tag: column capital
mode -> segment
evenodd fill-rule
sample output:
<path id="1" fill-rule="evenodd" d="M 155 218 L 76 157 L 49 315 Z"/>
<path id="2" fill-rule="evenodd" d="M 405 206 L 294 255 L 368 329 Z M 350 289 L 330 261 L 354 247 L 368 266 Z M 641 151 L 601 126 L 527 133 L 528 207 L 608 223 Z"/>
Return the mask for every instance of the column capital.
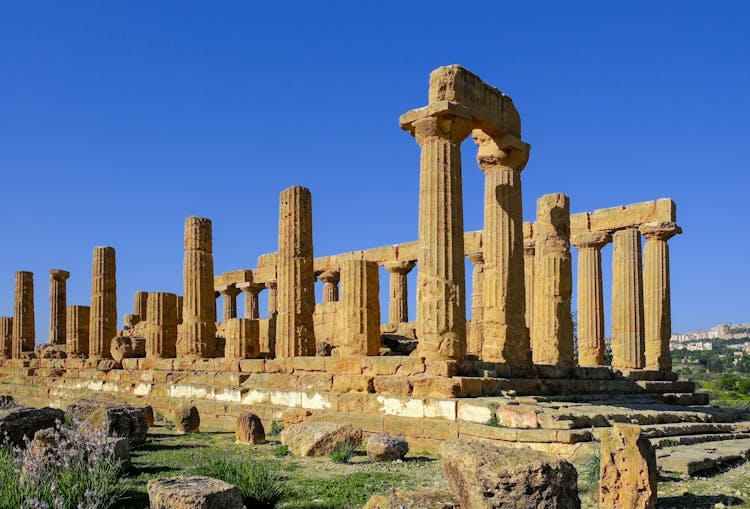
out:
<path id="1" fill-rule="evenodd" d="M 640 233 L 648 239 L 664 240 L 665 241 L 678 234 L 682 234 L 682 228 L 673 222 L 653 222 L 651 223 L 646 223 L 640 226 Z"/>
<path id="2" fill-rule="evenodd" d="M 415 261 L 396 261 L 394 262 L 387 262 L 383 264 L 384 268 L 390 273 L 395 273 L 399 274 L 406 275 L 415 267 L 416 263 Z"/>
<path id="3" fill-rule="evenodd" d="M 471 253 L 467 253 L 466 256 L 469 260 L 474 266 L 483 265 L 484 263 L 484 257 L 482 252 L 473 252 Z"/>
<path id="4" fill-rule="evenodd" d="M 437 138 L 445 139 L 458 144 L 469 136 L 473 128 L 473 123 L 467 108 L 460 104 L 447 101 L 440 101 L 421 108 L 410 111 L 401 116 L 400 121 L 401 128 L 410 132 L 415 138 L 418 144 L 423 145 L 427 140 Z"/>
<path id="5" fill-rule="evenodd" d="M 52 280 L 63 281 L 67 280 L 70 276 L 70 272 L 60 269 L 50 269 L 49 272 L 50 277 Z"/>
<path id="6" fill-rule="evenodd" d="M 536 241 L 533 239 L 527 239 L 523 241 L 523 246 L 524 254 L 527 255 L 535 255 L 536 247 Z"/>
<path id="7" fill-rule="evenodd" d="M 238 296 L 241 290 L 234 283 L 229 285 L 224 285 L 217 288 L 217 290 L 221 295 L 226 296 L 233 297 Z"/>
<path id="8" fill-rule="evenodd" d="M 612 236 L 609 232 L 599 231 L 595 231 L 593 232 L 585 232 L 577 234 L 571 237 L 571 242 L 576 249 L 592 248 L 596 249 L 600 249 L 612 241 Z"/>
<path id="9" fill-rule="evenodd" d="M 263 290 L 267 287 L 265 283 L 242 282 L 244 283 L 237 283 L 236 286 L 240 291 L 252 293 L 258 293 Z"/>
<path id="10" fill-rule="evenodd" d="M 337 284 L 340 279 L 340 272 L 337 270 L 328 270 L 319 274 L 318 277 L 323 283 L 333 284 Z"/>
<path id="11" fill-rule="evenodd" d="M 523 170 L 528 161 L 531 146 L 517 137 L 509 134 L 504 134 L 499 136 L 489 134 L 480 129 L 474 129 L 472 132 L 473 139 L 478 148 L 477 157 L 477 162 L 484 173 L 496 169 L 511 169 L 519 171 Z"/>
<path id="12" fill-rule="evenodd" d="M 277 288 L 277 282 L 275 281 L 269 281 L 265 283 L 266 288 L 270 289 L 268 290 L 273 290 Z"/>

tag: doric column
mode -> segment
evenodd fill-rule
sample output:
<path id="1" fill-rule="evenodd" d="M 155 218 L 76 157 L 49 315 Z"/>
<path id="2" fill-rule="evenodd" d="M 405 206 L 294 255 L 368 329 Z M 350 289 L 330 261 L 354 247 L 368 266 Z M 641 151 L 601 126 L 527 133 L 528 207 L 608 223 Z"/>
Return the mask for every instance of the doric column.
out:
<path id="1" fill-rule="evenodd" d="M 161 292 L 152 292 L 147 294 L 147 307 L 146 311 L 148 318 L 146 322 L 145 339 L 146 356 L 150 358 L 176 358 L 177 324 L 177 296 L 171 293 Z"/>
<path id="2" fill-rule="evenodd" d="M 315 307 L 313 260 L 312 217 L 311 192 L 303 187 L 295 186 L 282 191 L 280 198 L 279 234 L 277 273 L 278 294 L 275 357 L 314 356 L 316 348 L 313 324 L 313 315 Z"/>
<path id="3" fill-rule="evenodd" d="M 338 352 L 343 356 L 352 355 L 366 355 L 371 356 L 378 355 L 380 347 L 379 277 L 378 266 L 375 262 L 354 258 L 346 258 L 341 261 L 341 287 L 342 298 L 337 312 L 338 330 L 337 338 L 340 342 L 337 347 Z"/>
<path id="4" fill-rule="evenodd" d="M 524 265 L 525 287 L 525 299 L 526 303 L 525 312 L 525 321 L 526 325 L 529 330 L 530 338 L 533 338 L 534 308 L 534 289 L 535 257 L 535 243 L 534 239 L 524 240 Z"/>
<path id="5" fill-rule="evenodd" d="M 188 217 L 185 221 L 184 244 L 184 294 L 180 343 L 177 348 L 179 357 L 196 358 L 210 358 L 216 356 L 216 304 L 214 292 L 214 283 L 212 245 L 212 223 L 208 218 L 196 217 Z"/>
<path id="6" fill-rule="evenodd" d="M 572 237 L 572 242 L 578 251 L 577 292 L 578 353 L 578 358 L 580 366 L 603 366 L 605 353 L 604 320 L 604 313 L 602 283 L 601 248 L 611 241 L 611 235 L 606 232 L 587 232 Z"/>
<path id="7" fill-rule="evenodd" d="M 552 364 L 564 367 L 574 366 L 574 347 L 571 305 L 572 283 L 572 274 L 569 238 L 570 230 L 569 198 L 565 194 L 556 193 L 543 196 L 537 200 L 537 218 L 535 224 L 535 253 L 534 314 L 533 363 Z"/>
<path id="8" fill-rule="evenodd" d="M 267 287 L 264 283 L 256 283 L 247 282 L 243 283 L 238 283 L 237 286 L 244 294 L 244 319 L 256 320 L 260 318 L 259 307 L 259 293 Z"/>
<path id="9" fill-rule="evenodd" d="M 147 312 L 148 292 L 144 291 L 136 291 L 134 295 L 134 308 L 133 314 L 138 315 L 140 320 L 144 322 L 148 320 Z"/>
<path id="10" fill-rule="evenodd" d="M 641 225 L 640 231 L 645 237 L 643 281 L 644 285 L 645 367 L 650 370 L 671 371 L 672 365 L 669 344 L 671 333 L 671 310 L 669 256 L 668 240 L 676 234 L 682 233 L 681 227 L 672 222 L 660 222 Z"/>
<path id="11" fill-rule="evenodd" d="M 225 358 L 240 359 L 257 358 L 260 354 L 259 329 L 259 321 L 254 319 L 238 318 L 233 318 L 226 321 L 224 328 L 226 337 Z"/>
<path id="12" fill-rule="evenodd" d="M 525 297 L 521 173 L 528 160 L 529 146 L 518 138 L 507 134 L 500 137 L 491 136 L 480 130 L 473 130 L 473 138 L 478 147 L 477 161 L 485 176 L 483 247 L 484 269 L 483 296 L 482 359 L 491 362 L 504 362 L 517 365 L 527 364 L 531 361 L 529 335 L 525 320 Z"/>
<path id="13" fill-rule="evenodd" d="M 49 271 L 50 277 L 50 292 L 49 296 L 50 302 L 50 320 L 49 343 L 59 345 L 64 345 L 66 341 L 66 281 L 69 277 L 70 273 L 66 271 L 58 269 L 52 269 Z"/>
<path id="14" fill-rule="evenodd" d="M 339 290 L 338 286 L 340 278 L 340 271 L 330 270 L 322 273 L 317 277 L 324 283 L 323 294 L 323 303 L 335 302 L 339 300 Z"/>
<path id="15" fill-rule="evenodd" d="M 268 295 L 268 318 L 275 317 L 278 313 L 278 301 L 277 282 L 269 282 L 265 284 L 269 292 Z"/>
<path id="16" fill-rule="evenodd" d="M 67 356 L 71 358 L 78 358 L 89 353 L 89 342 L 90 310 L 89 306 L 72 305 L 66 307 L 66 344 Z"/>
<path id="17" fill-rule="evenodd" d="M 0 359 L 8 359 L 13 358 L 13 329 L 12 325 L 13 321 L 13 317 L 0 317 Z"/>
<path id="18" fill-rule="evenodd" d="M 176 305 L 177 307 L 176 311 L 177 321 L 178 325 L 182 324 L 183 321 L 182 316 L 183 310 L 184 300 L 183 296 L 179 295 L 176 298 Z"/>
<path id="19" fill-rule="evenodd" d="M 219 291 L 222 296 L 223 306 L 223 316 L 222 321 L 226 322 L 228 319 L 237 318 L 237 297 L 241 291 L 236 285 L 227 285 L 220 288 Z"/>
<path id="20" fill-rule="evenodd" d="M 418 355 L 430 359 L 463 359 L 466 353 L 466 320 L 463 211 L 460 143 L 471 133 L 472 125 L 470 119 L 448 109 L 438 111 L 433 108 L 427 108 L 422 115 L 402 123 L 402 128 L 409 130 L 421 147 L 420 172 L 419 229 L 418 241 L 419 245 L 417 292 L 417 317 Z"/>
<path id="21" fill-rule="evenodd" d="M 13 358 L 20 358 L 21 352 L 29 351 L 33 351 L 35 347 L 35 325 L 33 272 L 24 271 L 16 271 L 15 276 L 14 309 L 13 330 Z"/>
<path id="22" fill-rule="evenodd" d="M 408 273 L 416 266 L 414 261 L 385 262 L 384 267 L 390 274 L 389 324 L 405 323 L 409 321 L 408 304 L 408 281 L 407 279 Z"/>
<path id="23" fill-rule="evenodd" d="M 484 260 L 481 252 L 468 253 L 466 256 L 473 265 L 472 276 L 472 290 L 471 309 L 472 313 L 470 334 L 468 334 L 467 343 L 467 351 L 480 357 L 482 352 L 482 332 L 483 310 L 483 291 L 484 267 Z"/>
<path id="24" fill-rule="evenodd" d="M 616 231 L 613 236 L 613 279 L 612 302 L 612 351 L 613 355 L 612 366 L 618 369 L 643 369 L 645 365 L 644 350 L 644 317 L 643 306 L 641 244 L 639 231 L 634 228 Z"/>
<path id="25" fill-rule="evenodd" d="M 116 264 L 115 249 L 111 247 L 95 247 L 93 253 L 92 276 L 92 296 L 90 313 L 89 340 L 89 357 L 94 358 L 111 358 L 110 347 L 112 340 L 117 334 L 116 281 Z"/>

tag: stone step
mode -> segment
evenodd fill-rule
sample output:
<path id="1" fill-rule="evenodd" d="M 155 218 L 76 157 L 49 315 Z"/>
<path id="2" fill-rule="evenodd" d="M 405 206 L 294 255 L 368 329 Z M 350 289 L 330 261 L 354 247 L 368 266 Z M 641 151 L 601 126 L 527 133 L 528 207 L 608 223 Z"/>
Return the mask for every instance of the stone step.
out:
<path id="1" fill-rule="evenodd" d="M 690 445 L 709 442 L 746 439 L 750 438 L 750 433 L 714 433 L 710 434 L 686 435 L 671 436 L 656 438 L 650 440 L 653 446 L 657 449 L 662 449 L 668 447 L 675 447 L 683 445 Z"/>
<path id="2" fill-rule="evenodd" d="M 651 381 L 648 380 L 644 381 L 637 381 L 636 384 L 649 393 L 692 393 L 695 389 L 695 383 L 687 380 L 667 381 Z"/>
<path id="3" fill-rule="evenodd" d="M 735 423 L 696 422 L 680 422 L 676 423 L 646 425 L 642 426 L 642 431 L 647 438 L 652 439 L 667 437 L 690 435 L 725 434 L 739 431 Z"/>
<path id="4" fill-rule="evenodd" d="M 750 439 L 740 439 L 717 442 L 702 443 L 691 445 L 684 445 L 672 448 L 665 448 L 657 451 L 657 465 L 661 471 L 689 475 L 691 476 L 750 458 Z"/>

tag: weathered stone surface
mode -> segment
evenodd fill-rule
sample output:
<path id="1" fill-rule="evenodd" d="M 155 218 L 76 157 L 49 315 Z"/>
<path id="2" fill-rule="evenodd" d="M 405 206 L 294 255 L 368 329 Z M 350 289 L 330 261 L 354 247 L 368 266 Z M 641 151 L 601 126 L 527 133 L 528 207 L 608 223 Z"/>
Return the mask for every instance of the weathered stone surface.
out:
<path id="1" fill-rule="evenodd" d="M 145 357 L 146 353 L 146 338 L 139 336 L 118 336 L 112 339 L 110 347 L 110 354 L 113 360 L 119 363 L 126 358 L 138 358 Z"/>
<path id="2" fill-rule="evenodd" d="M 164 292 L 149 292 L 147 296 L 146 303 L 147 315 L 145 331 L 146 347 L 146 356 L 150 358 L 171 358 L 177 356 L 177 338 L 178 318 L 177 314 L 178 300 L 175 294 Z"/>
<path id="3" fill-rule="evenodd" d="M 390 273 L 390 290 L 389 313 L 389 323 L 394 324 L 404 323 L 409 321 L 408 310 L 408 284 L 407 277 L 409 273 L 415 266 L 415 261 L 399 261 L 384 264 L 384 268 Z"/>
<path id="4" fill-rule="evenodd" d="M 602 281 L 601 248 L 611 241 L 611 235 L 604 232 L 592 232 L 580 234 L 570 240 L 578 251 L 577 319 L 578 331 L 578 352 L 579 364 L 583 366 L 596 366 L 603 365 L 605 353 L 604 324 L 604 311 Z"/>
<path id="5" fill-rule="evenodd" d="M 638 229 L 627 229 L 615 232 L 613 239 L 612 321 L 612 366 L 619 369 L 642 369 L 645 365 L 644 346 L 643 280 L 640 235 Z"/>
<path id="6" fill-rule="evenodd" d="M 483 442 L 461 439 L 444 442 L 441 446 L 441 453 L 448 482 L 461 507 L 475 509 L 488 508 L 539 509 L 543 508 L 556 509 L 581 508 L 577 490 L 577 473 L 574 466 L 558 457 L 532 450 L 500 447 Z"/>
<path id="7" fill-rule="evenodd" d="M 200 415 L 197 408 L 194 406 L 183 405 L 174 412 L 174 422 L 176 430 L 181 433 L 195 433 L 200 432 Z"/>
<path id="8" fill-rule="evenodd" d="M 58 269 L 52 269 L 49 271 L 50 277 L 50 320 L 49 343 L 63 346 L 66 342 L 66 281 L 69 277 L 70 273 L 66 271 Z"/>
<path id="9" fill-rule="evenodd" d="M 197 477 L 179 477 L 168 479 L 157 479 L 149 481 L 147 487 L 151 509 L 244 509 L 241 491 L 236 487 L 223 481 L 206 477 Z"/>
<path id="10" fill-rule="evenodd" d="M 655 450 L 638 425 L 623 424 L 615 423 L 611 429 L 604 432 L 601 437 L 601 458 L 599 507 L 603 509 L 652 509 L 656 507 L 657 491 L 657 468 Z"/>
<path id="11" fill-rule="evenodd" d="M 23 471 L 27 471 L 35 466 L 59 455 L 62 451 L 59 450 L 59 435 L 56 428 L 51 427 L 39 430 L 35 433 L 33 438 L 27 447 L 27 451 L 23 458 Z M 120 462 L 120 469 L 125 470 L 130 469 L 130 446 L 127 438 L 111 437 L 107 437 L 102 445 L 105 450 L 109 452 L 114 460 Z"/>
<path id="12" fill-rule="evenodd" d="M 236 427 L 236 440 L 238 443 L 251 444 L 260 444 L 266 442 L 265 431 L 261 419 L 255 414 L 249 411 L 245 411 L 238 416 Z"/>
<path id="13" fill-rule="evenodd" d="M 30 440 L 33 439 L 35 433 L 40 430 L 55 427 L 57 422 L 62 422 L 64 418 L 64 411 L 47 407 L 43 408 L 15 407 L 17 408 L 0 409 L 0 437 L 7 436 L 10 443 L 17 446 L 24 446 L 24 437 Z"/>
<path id="14" fill-rule="evenodd" d="M 89 353 L 89 337 L 90 315 L 90 308 L 86 306 L 73 305 L 66 308 L 66 337 L 67 355 L 71 358 L 78 358 Z"/>
<path id="15" fill-rule="evenodd" d="M 339 443 L 348 442 L 358 446 L 362 441 L 362 431 L 350 425 L 327 422 L 304 422 L 299 424 L 289 426 L 283 430 L 280 436 L 282 444 L 287 445 L 292 453 L 298 456 L 322 456 L 330 454 Z"/>
<path id="16" fill-rule="evenodd" d="M 145 444 L 147 438 L 148 426 L 144 409 L 126 405 L 118 406 L 101 406 L 88 416 L 86 420 L 93 428 L 106 430 L 108 436 L 113 437 L 126 438 L 132 448 Z"/>
<path id="17" fill-rule="evenodd" d="M 363 509 L 460 509 L 453 494 L 447 491 L 404 492 L 396 492 L 392 494 L 384 495 L 373 495 Z"/>
<path id="18" fill-rule="evenodd" d="M 41 359 L 64 359 L 67 357 L 66 348 L 65 344 L 60 345 L 58 344 L 42 344 L 35 347 L 34 351 L 36 358 Z"/>
<path id="19" fill-rule="evenodd" d="M 142 291 L 136 291 L 134 295 L 134 303 L 133 314 L 138 316 L 139 320 L 140 321 L 144 322 L 148 320 L 148 312 L 147 308 L 148 292 Z"/>
<path id="20" fill-rule="evenodd" d="M 245 359 L 256 358 L 260 356 L 260 332 L 259 321 L 243 318 L 230 318 L 224 322 L 224 333 L 226 337 L 225 357 L 233 359 Z"/>
<path id="21" fill-rule="evenodd" d="M 110 347 L 111 341 L 116 335 L 117 318 L 116 295 L 116 266 L 115 249 L 111 247 L 95 247 L 93 252 L 92 275 L 92 297 L 90 313 L 89 338 L 89 357 L 94 358 L 110 358 Z"/>
<path id="22" fill-rule="evenodd" d="M 155 420 L 155 414 L 152 406 L 150 405 L 146 405 L 141 408 L 143 409 L 146 422 L 147 426 L 150 427 L 154 426 Z"/>
<path id="23" fill-rule="evenodd" d="M 381 434 L 374 434 L 368 439 L 366 447 L 367 454 L 370 460 L 378 462 L 394 461 L 399 459 L 403 459 L 409 450 L 408 441 L 402 438 Z"/>
<path id="24" fill-rule="evenodd" d="M 33 277 L 33 273 L 26 271 L 18 271 L 15 275 L 14 310 L 14 318 L 12 322 L 13 331 L 12 358 L 21 358 L 21 352 L 34 351 L 35 341 L 34 291 Z"/>
<path id="25" fill-rule="evenodd" d="M 341 300 L 337 312 L 337 351 L 341 356 L 354 355 L 377 355 L 380 347 L 380 323 L 379 280 L 378 267 L 376 263 L 346 256 L 341 262 Z"/>

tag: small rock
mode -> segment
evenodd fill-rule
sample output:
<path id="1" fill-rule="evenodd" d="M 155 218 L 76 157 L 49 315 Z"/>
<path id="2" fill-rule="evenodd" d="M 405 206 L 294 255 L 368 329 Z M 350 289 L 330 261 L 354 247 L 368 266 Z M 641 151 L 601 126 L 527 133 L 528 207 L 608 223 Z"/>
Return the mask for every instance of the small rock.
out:
<path id="1" fill-rule="evenodd" d="M 143 409 L 146 421 L 148 427 L 153 427 L 155 422 L 155 416 L 153 408 L 151 405 L 146 405 L 142 407 Z"/>
<path id="2" fill-rule="evenodd" d="M 266 442 L 265 433 L 263 425 L 260 418 L 255 414 L 249 411 L 246 411 L 241 413 L 237 420 L 236 427 L 236 440 L 238 443 L 251 444 L 261 444 Z"/>
<path id="3" fill-rule="evenodd" d="M 174 421 L 176 430 L 181 433 L 195 433 L 200 432 L 200 416 L 198 410 L 195 406 L 190 406 L 184 405 L 176 410 L 174 416 Z"/>
<path id="4" fill-rule="evenodd" d="M 292 453 L 298 456 L 324 456 L 329 454 L 341 443 L 348 442 L 354 445 L 359 445 L 362 441 L 362 431 L 350 425 L 327 422 L 304 422 L 286 427 L 280 434 L 280 438 L 283 445 L 287 445 Z"/>
<path id="5" fill-rule="evenodd" d="M 408 452 L 409 448 L 408 442 L 404 439 L 382 434 L 374 434 L 368 440 L 366 448 L 367 454 L 371 461 L 382 462 L 398 460 L 402 460 Z"/>

